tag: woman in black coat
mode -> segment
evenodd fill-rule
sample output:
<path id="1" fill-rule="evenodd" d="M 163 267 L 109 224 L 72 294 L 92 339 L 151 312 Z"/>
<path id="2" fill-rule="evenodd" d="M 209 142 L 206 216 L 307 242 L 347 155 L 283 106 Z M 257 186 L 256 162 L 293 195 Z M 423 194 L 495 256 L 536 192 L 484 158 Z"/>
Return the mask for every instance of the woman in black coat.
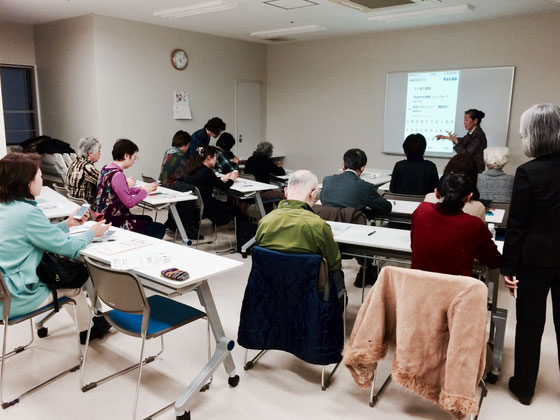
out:
<path id="1" fill-rule="evenodd" d="M 552 295 L 553 314 L 558 348 L 560 353 L 560 262 L 559 254 L 560 240 L 560 107 L 550 104 L 540 104 L 532 107 L 521 116 L 520 131 L 525 154 L 534 159 L 518 167 L 515 176 L 501 269 L 505 283 L 513 296 L 517 289 L 516 312 L 517 322 L 516 326 L 514 375 L 509 382 L 509 388 L 522 404 L 529 405 L 534 393 L 539 366 L 541 340 L 546 318 L 546 303 L 549 290 Z"/>

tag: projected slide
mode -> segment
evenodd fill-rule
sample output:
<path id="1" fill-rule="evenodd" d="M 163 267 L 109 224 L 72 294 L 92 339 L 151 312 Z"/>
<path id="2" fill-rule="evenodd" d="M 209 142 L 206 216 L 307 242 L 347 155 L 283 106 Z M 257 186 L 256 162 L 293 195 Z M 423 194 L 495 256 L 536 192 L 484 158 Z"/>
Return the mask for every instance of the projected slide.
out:
<path id="1" fill-rule="evenodd" d="M 440 72 L 413 73 L 408 74 L 406 98 L 406 109 L 404 133 L 403 138 L 414 133 L 421 133 L 426 137 L 427 143 L 426 153 L 453 153 L 453 143 L 447 140 L 436 140 L 436 135 L 455 131 L 455 124 L 460 71 L 442 71 Z"/>

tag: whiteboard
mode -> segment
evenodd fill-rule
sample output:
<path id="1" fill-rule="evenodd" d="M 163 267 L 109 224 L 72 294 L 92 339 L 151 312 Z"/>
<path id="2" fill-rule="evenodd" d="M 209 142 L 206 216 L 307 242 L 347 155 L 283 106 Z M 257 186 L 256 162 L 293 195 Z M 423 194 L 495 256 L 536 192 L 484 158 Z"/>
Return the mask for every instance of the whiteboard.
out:
<path id="1" fill-rule="evenodd" d="M 383 152 L 389 154 L 404 154 L 402 147 L 405 137 L 412 126 L 427 139 L 428 147 L 425 156 L 448 157 L 453 155 L 452 142 L 445 140 L 435 140 L 435 134 L 446 134 L 444 126 L 461 137 L 467 133 L 463 124 L 464 111 L 473 108 L 483 111 L 486 115 L 480 125 L 486 134 L 489 147 L 503 147 L 507 145 L 510 111 L 515 67 L 504 67 L 440 70 L 409 72 L 393 72 L 387 74 L 383 136 Z M 437 77 L 439 74 L 442 78 L 451 75 L 456 76 L 456 82 L 455 92 L 452 87 L 446 95 L 440 93 L 438 86 L 430 87 L 414 87 L 415 81 L 423 77 L 428 81 L 430 76 Z M 433 111 L 428 109 L 424 118 L 414 120 L 415 125 L 411 124 L 410 114 L 412 106 L 437 109 Z M 439 106 L 447 108 L 448 114 L 440 119 L 436 114 L 438 106 L 437 96 L 446 97 L 451 103 Z M 426 105 L 411 105 L 411 98 L 428 98 L 416 100 L 418 104 L 425 100 Z M 421 94 L 415 95 L 409 89 L 428 89 Z M 454 118 L 449 116 L 449 107 L 454 109 Z M 452 78 L 446 77 L 445 81 Z"/>

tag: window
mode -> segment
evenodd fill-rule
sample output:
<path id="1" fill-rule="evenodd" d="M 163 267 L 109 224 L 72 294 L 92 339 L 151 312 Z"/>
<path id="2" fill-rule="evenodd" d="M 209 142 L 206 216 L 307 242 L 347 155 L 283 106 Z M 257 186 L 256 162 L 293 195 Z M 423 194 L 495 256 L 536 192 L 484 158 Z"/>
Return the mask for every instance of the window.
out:
<path id="1" fill-rule="evenodd" d="M 2 89 L 2 98 L 6 140 L 7 144 L 18 144 L 29 138 L 38 136 L 38 128 L 33 73 L 33 69 L 29 67 L 0 66 L 0 77 Z"/>

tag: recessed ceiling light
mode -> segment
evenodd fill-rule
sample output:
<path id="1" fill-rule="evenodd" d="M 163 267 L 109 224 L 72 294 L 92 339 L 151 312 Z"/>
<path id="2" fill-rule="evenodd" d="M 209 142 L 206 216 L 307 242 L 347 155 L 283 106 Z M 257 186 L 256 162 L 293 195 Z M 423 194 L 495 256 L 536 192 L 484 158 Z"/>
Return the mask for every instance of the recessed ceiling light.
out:
<path id="1" fill-rule="evenodd" d="M 253 32 L 249 34 L 252 36 L 264 38 L 270 38 L 284 35 L 295 34 L 307 33 L 312 32 L 323 31 L 327 28 L 317 25 L 308 25 L 304 26 L 283 28 L 263 31 Z"/>
<path id="2" fill-rule="evenodd" d="M 231 1 L 217 0 L 214 0 L 201 3 L 195 5 L 163 10 L 153 12 L 153 16 L 164 18 L 177 18 L 196 15 L 216 12 L 236 8 L 237 4 Z"/>
<path id="3" fill-rule="evenodd" d="M 395 13 L 387 13 L 383 14 L 379 13 L 368 17 L 369 21 L 383 22 L 407 19 L 421 17 L 430 17 L 456 14 L 474 12 L 474 7 L 468 4 L 463 4 L 465 5 L 431 8 L 427 9 L 406 11 Z"/>

